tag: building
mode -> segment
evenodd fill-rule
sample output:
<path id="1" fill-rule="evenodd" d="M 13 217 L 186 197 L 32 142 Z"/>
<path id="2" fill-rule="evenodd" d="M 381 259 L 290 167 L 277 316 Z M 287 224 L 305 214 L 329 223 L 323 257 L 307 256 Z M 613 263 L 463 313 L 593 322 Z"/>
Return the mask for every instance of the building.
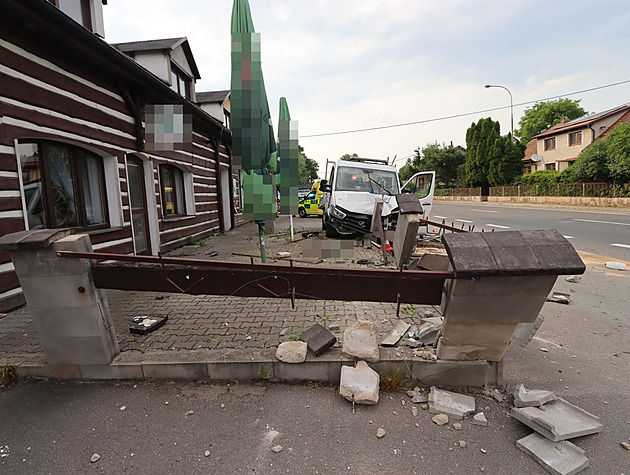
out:
<path id="1" fill-rule="evenodd" d="M 607 132 L 623 122 L 630 122 L 630 103 L 622 105 L 599 113 L 589 115 L 570 121 L 563 121 L 544 132 L 536 136 L 529 142 L 523 159 L 524 173 L 540 170 L 564 170 L 572 164 L 580 153 L 593 142 L 606 136 Z"/>
<path id="2" fill-rule="evenodd" d="M 231 154 L 231 132 L 224 122 L 205 111 L 196 102 L 195 83 L 199 75 L 187 38 L 181 38 L 110 45 L 105 41 L 102 10 L 105 0 L 0 0 L 0 176 L 0 235 L 28 229 L 68 227 L 89 234 L 95 250 L 121 253 L 156 254 L 183 244 L 190 237 L 197 238 L 230 229 L 235 221 L 234 188 Z M 22 304 L 24 299 L 8 253 L 0 253 L 0 311 Z M 166 134 L 152 133 L 151 127 L 159 125 L 149 112 L 163 106 L 173 113 L 168 115 L 167 126 L 182 126 L 187 135 L 181 141 Z"/>

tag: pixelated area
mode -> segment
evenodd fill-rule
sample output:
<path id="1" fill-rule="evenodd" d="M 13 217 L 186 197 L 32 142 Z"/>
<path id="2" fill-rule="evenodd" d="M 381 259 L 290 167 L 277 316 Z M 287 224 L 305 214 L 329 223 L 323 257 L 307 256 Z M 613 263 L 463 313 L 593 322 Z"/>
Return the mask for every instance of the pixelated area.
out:
<path id="1" fill-rule="evenodd" d="M 318 258 L 325 259 L 329 258 L 354 259 L 354 240 L 346 240 L 328 239 L 324 240 L 320 239 L 312 239 L 303 242 L 303 257 L 310 258 Z"/>
<path id="2" fill-rule="evenodd" d="M 298 122 L 289 120 L 279 122 L 279 150 L 280 158 L 279 162 L 280 184 L 280 192 L 281 196 L 280 205 L 280 213 L 284 215 L 295 215 L 298 211 L 298 149 Z"/>
<path id="3" fill-rule="evenodd" d="M 150 151 L 181 150 L 192 143 L 192 117 L 184 112 L 183 104 L 154 104 L 152 105 L 147 105 L 145 109 L 145 150 Z"/>
<path id="4" fill-rule="evenodd" d="M 243 174 L 243 190 L 244 202 L 243 211 L 244 219 L 258 221 L 275 219 L 277 207 L 275 188 L 276 188 L 274 175 L 260 175 L 253 172 Z"/>

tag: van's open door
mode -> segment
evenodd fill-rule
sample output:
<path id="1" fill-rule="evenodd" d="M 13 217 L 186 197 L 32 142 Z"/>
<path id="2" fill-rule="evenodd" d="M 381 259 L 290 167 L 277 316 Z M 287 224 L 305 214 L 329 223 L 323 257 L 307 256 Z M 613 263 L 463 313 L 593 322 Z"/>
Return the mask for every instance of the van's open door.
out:
<path id="1" fill-rule="evenodd" d="M 404 184 L 403 189 L 408 191 L 417 195 L 421 204 L 423 211 L 423 219 L 430 219 L 430 215 L 433 201 L 435 185 L 435 171 L 427 171 L 425 172 L 419 172 L 415 174 Z"/>

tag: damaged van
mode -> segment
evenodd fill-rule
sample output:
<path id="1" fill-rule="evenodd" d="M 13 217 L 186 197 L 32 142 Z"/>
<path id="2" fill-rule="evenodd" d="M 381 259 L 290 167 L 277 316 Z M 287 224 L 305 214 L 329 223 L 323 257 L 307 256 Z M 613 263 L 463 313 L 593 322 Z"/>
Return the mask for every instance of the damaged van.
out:
<path id="1" fill-rule="evenodd" d="M 335 162 L 327 180 L 322 180 L 320 190 L 324 192 L 319 206 L 323 209 L 322 225 L 327 237 L 352 236 L 356 234 L 365 234 L 370 232 L 376 197 L 383 197 L 382 222 L 384 230 L 395 230 L 398 217 L 398 207 L 396 196 L 402 193 L 413 193 L 417 195 L 422 206 L 424 220 L 428 219 L 432 205 L 435 182 L 435 171 L 421 172 L 414 174 L 401 188 L 397 171 L 387 160 L 355 158 L 349 160 L 339 160 Z"/>

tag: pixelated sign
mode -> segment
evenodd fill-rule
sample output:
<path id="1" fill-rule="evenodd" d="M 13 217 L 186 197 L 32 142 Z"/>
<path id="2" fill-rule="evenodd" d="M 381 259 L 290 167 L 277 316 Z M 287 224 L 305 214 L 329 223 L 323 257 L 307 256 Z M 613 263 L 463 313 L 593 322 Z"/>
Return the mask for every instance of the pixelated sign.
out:
<path id="1" fill-rule="evenodd" d="M 192 147 L 192 117 L 184 112 L 183 104 L 156 104 L 154 105 L 147 105 L 145 109 L 145 149 L 148 151 L 183 150 Z"/>

